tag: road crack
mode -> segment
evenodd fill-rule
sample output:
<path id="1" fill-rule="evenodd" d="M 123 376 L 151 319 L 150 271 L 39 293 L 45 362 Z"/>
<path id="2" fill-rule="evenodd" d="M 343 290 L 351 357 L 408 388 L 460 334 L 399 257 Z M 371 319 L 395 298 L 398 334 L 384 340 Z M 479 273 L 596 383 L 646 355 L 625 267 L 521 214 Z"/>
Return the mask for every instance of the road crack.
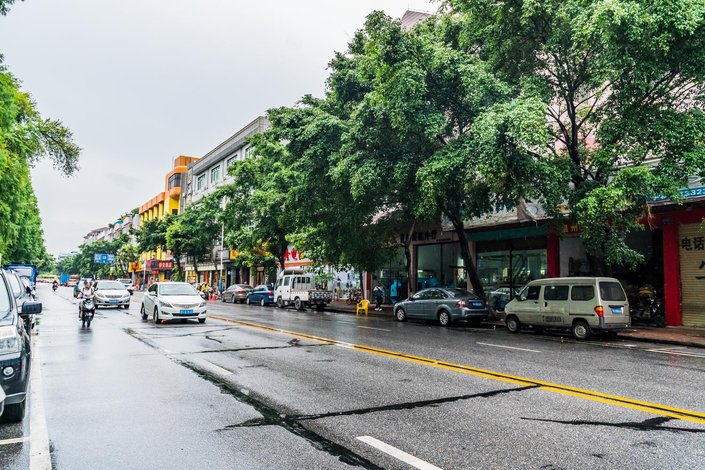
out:
<path id="1" fill-rule="evenodd" d="M 496 390 L 474 394 L 463 395 L 411 402 L 407 402 L 380 406 L 341 411 L 316 414 L 300 415 L 279 415 L 267 417 L 251 419 L 241 423 L 228 426 L 225 429 L 230 429 L 244 427 L 250 427 L 276 425 L 283 420 L 291 420 L 296 422 L 334 417 L 350 416 L 361 415 L 378 412 L 408 410 L 426 407 L 432 407 L 447 403 L 478 398 L 487 398 L 503 394 L 523 391 L 538 387 L 534 385 L 522 387 Z"/>
<path id="2" fill-rule="evenodd" d="M 676 418 L 666 417 L 649 418 L 641 422 L 607 422 L 584 420 L 560 420 L 537 418 L 521 417 L 522 420 L 543 422 L 576 426 L 600 426 L 611 427 L 641 431 L 662 431 L 674 433 L 705 433 L 705 429 L 699 429 L 669 426 L 663 426 L 664 423 L 674 420 Z"/>

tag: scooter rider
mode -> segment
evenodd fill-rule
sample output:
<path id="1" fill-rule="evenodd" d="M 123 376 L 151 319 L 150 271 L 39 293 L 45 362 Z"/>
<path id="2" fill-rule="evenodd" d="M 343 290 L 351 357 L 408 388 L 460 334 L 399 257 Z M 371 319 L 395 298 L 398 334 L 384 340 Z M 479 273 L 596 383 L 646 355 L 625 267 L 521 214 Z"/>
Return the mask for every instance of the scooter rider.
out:
<path id="1" fill-rule="evenodd" d="M 90 280 L 85 280 L 83 288 L 79 292 L 77 296 L 78 299 L 85 298 L 92 298 L 94 294 L 94 289 Z M 81 320 L 82 308 L 83 302 L 79 302 L 79 312 L 78 316 Z"/>
<path id="2" fill-rule="evenodd" d="M 59 285 L 58 281 L 55 279 L 53 282 L 52 287 L 55 292 L 58 289 Z"/>

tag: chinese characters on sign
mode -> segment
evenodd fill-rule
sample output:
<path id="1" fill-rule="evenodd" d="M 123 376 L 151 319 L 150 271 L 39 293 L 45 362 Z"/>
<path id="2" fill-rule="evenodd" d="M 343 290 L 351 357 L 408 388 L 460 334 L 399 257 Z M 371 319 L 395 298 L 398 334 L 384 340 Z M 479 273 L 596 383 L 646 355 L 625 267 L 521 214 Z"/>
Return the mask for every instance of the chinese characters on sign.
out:
<path id="1" fill-rule="evenodd" d="M 151 260 L 150 264 L 153 271 L 162 270 L 172 270 L 173 268 L 173 262 L 172 260 L 166 261 L 155 260 Z"/>
<path id="2" fill-rule="evenodd" d="M 688 251 L 705 251 L 705 237 L 701 236 L 694 237 L 685 237 L 681 239 L 681 249 Z"/>
<path id="3" fill-rule="evenodd" d="M 437 230 L 428 230 L 424 231 L 416 231 L 411 234 L 411 241 L 425 241 L 436 240 L 438 234 Z M 401 243 L 405 243 L 409 240 L 409 235 L 405 233 L 400 234 L 400 239 Z"/>

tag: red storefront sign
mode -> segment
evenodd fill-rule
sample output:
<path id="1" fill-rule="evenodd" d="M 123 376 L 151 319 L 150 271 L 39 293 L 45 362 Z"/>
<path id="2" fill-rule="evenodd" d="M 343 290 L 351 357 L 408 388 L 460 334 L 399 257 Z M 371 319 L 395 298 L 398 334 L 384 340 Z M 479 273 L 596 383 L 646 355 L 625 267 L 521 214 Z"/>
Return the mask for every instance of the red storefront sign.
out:
<path id="1" fill-rule="evenodd" d="M 174 265 L 173 260 L 161 261 L 163 260 L 150 260 L 150 267 L 152 271 L 166 271 L 173 270 Z"/>

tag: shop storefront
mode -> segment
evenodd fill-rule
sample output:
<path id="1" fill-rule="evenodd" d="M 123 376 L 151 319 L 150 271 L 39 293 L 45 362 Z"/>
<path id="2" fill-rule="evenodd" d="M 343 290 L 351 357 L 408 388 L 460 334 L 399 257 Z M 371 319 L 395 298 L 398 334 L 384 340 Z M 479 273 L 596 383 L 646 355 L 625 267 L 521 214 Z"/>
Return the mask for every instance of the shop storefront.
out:
<path id="1" fill-rule="evenodd" d="M 464 263 L 460 251 L 460 246 L 458 242 L 448 242 L 444 243 L 440 243 L 417 245 L 415 254 L 416 266 L 416 290 L 432 287 L 466 287 Z"/>
<path id="2" fill-rule="evenodd" d="M 549 276 L 549 239 L 543 226 L 533 226 L 481 232 L 472 232 L 468 234 L 469 239 L 475 242 L 476 260 L 478 272 L 491 306 L 500 312 L 518 290 L 532 280 L 544 278 Z"/>
<path id="3" fill-rule="evenodd" d="M 692 327 L 705 327 L 705 233 L 702 222 L 681 224 L 678 228 L 679 242 L 678 246 L 680 267 L 679 267 L 681 294 L 681 325 Z"/>

